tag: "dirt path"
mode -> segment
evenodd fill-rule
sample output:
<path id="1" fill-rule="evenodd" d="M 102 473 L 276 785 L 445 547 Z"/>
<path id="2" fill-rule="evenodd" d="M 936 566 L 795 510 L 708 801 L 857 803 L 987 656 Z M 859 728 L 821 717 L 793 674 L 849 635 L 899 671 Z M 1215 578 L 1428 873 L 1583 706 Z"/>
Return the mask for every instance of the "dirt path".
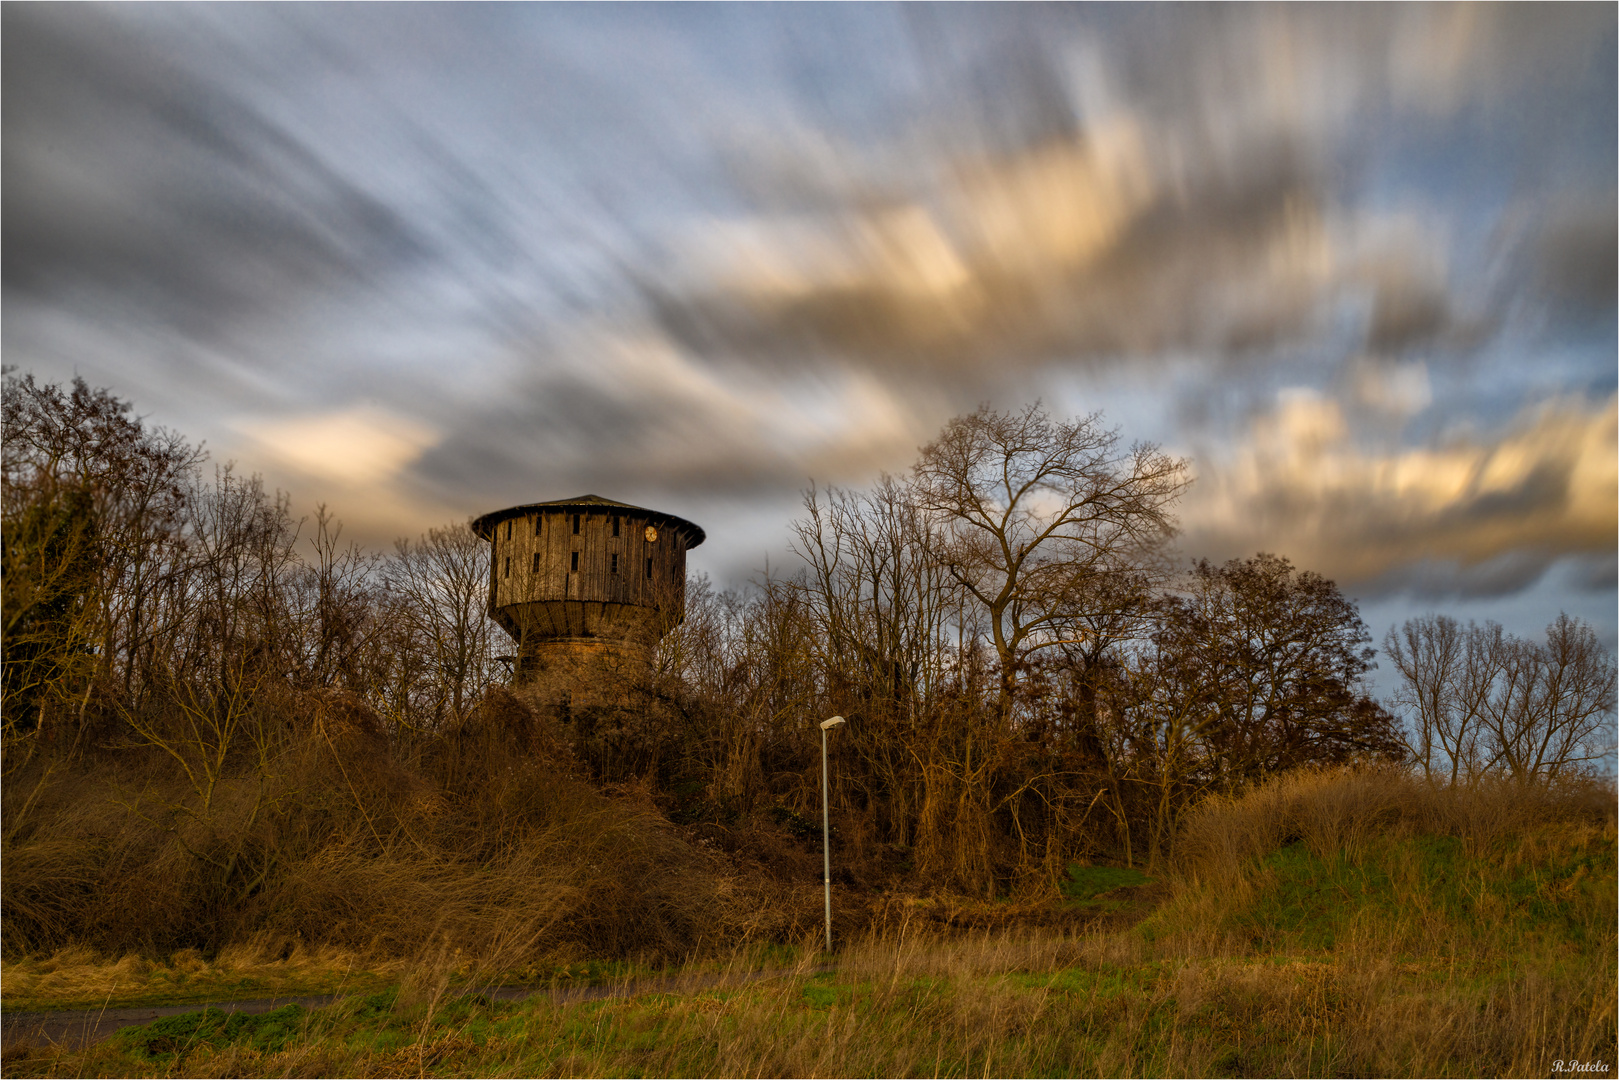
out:
<path id="1" fill-rule="evenodd" d="M 30 1012 L 0 1012 L 0 1046 L 7 1048 L 22 1042 L 82 1048 L 127 1027 L 145 1025 L 163 1017 L 216 1008 L 227 1012 L 264 1013 L 293 1003 L 311 1009 L 329 1006 L 354 995 L 326 995 L 322 996 L 289 996 L 236 1000 L 201 1001 L 182 1005 Z M 509 986 L 493 988 L 462 988 L 451 992 L 455 995 L 481 993 L 495 1000 L 517 1000 L 543 995 L 560 1004 L 664 992 L 692 992 L 740 985 L 793 974 L 796 969 L 771 970 L 701 975 L 692 974 L 601 985 L 555 987 Z M 832 969 L 828 965 L 809 969 L 805 973 L 822 973 Z"/>
<path id="2" fill-rule="evenodd" d="M 0 1044 L 6 1049 L 21 1041 L 62 1045 L 78 1048 L 100 1040 L 125 1027 L 149 1024 L 159 1018 L 216 1007 L 227 1012 L 263 1013 L 292 1003 L 314 1008 L 334 1003 L 341 997 L 329 996 L 267 998 L 241 1001 L 211 1001 L 172 1006 L 154 1006 L 92 1010 L 74 1010 L 0 1013 Z"/>

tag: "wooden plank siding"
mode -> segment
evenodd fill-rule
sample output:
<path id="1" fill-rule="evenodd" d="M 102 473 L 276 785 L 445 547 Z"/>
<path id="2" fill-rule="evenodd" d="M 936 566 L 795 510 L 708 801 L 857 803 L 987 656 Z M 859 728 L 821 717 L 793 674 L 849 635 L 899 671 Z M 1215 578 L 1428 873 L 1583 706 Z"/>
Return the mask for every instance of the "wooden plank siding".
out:
<path id="1" fill-rule="evenodd" d="M 573 533 L 574 511 L 562 509 L 509 519 L 494 528 L 491 591 L 491 610 L 531 604 L 525 620 L 530 631 L 577 637 L 585 631 L 582 613 L 566 612 L 569 603 L 616 604 L 684 610 L 685 538 L 678 528 L 659 526 L 657 541 L 647 542 L 648 519 L 638 514 L 619 514 L 619 536 L 612 536 L 614 513 L 580 511 L 580 532 Z M 652 577 L 646 575 L 647 559 L 651 558 Z M 575 552 L 578 556 L 578 571 L 573 570 Z M 615 554 L 618 558 L 616 573 L 612 567 Z"/>

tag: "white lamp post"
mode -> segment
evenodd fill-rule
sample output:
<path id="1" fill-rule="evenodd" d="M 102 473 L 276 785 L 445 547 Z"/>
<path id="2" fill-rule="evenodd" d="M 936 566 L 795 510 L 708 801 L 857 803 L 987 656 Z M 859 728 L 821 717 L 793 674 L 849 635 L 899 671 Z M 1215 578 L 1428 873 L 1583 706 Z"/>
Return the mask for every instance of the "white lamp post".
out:
<path id="1" fill-rule="evenodd" d="M 823 823 L 823 845 L 826 933 L 827 949 L 829 953 L 832 948 L 832 929 L 831 916 L 829 831 L 827 748 L 827 733 L 830 728 L 846 723 L 842 716 L 835 716 L 820 723 L 823 747 L 822 765 Z"/>

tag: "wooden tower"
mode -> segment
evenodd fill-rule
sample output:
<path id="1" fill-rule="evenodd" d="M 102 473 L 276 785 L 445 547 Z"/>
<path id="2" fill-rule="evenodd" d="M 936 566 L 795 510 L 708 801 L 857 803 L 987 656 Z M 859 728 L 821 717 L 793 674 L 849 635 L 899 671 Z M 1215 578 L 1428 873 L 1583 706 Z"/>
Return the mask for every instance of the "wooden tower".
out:
<path id="1" fill-rule="evenodd" d="M 620 663 L 644 657 L 658 640 L 683 619 L 686 551 L 705 541 L 703 529 L 674 515 L 588 495 L 571 499 L 521 505 L 483 515 L 471 523 L 477 535 L 492 542 L 489 614 L 519 643 L 516 678 L 531 682 L 543 679 L 563 688 L 587 678 L 603 662 Z"/>

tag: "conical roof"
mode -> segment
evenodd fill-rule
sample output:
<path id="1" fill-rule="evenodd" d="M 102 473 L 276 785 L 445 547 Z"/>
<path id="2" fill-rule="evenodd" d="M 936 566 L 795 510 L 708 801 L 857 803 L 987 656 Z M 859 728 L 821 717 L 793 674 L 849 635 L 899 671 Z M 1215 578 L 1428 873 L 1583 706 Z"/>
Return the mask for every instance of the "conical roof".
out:
<path id="1" fill-rule="evenodd" d="M 707 535 L 702 528 L 687 520 L 671 514 L 610 499 L 594 494 L 587 494 L 573 498 L 525 504 L 487 513 L 473 520 L 470 527 L 483 539 L 491 539 L 495 528 L 499 523 L 513 517 L 524 517 L 537 512 L 550 512 L 620 510 L 644 516 L 654 523 L 679 529 L 686 535 L 686 549 L 692 549 L 705 541 Z"/>

